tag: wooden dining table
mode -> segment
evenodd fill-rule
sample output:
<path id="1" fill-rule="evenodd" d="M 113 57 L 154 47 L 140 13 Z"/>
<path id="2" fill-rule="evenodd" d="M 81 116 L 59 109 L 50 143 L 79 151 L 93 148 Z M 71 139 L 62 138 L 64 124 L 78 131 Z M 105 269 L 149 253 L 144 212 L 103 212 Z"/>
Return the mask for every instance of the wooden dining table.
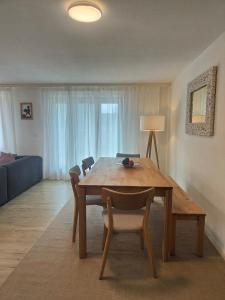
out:
<path id="1" fill-rule="evenodd" d="M 156 196 L 160 196 L 164 201 L 164 209 L 165 213 L 164 224 L 164 231 L 162 255 L 163 261 L 168 261 L 170 254 L 171 226 L 172 217 L 171 219 L 172 207 L 172 191 L 173 187 L 167 181 L 164 176 L 149 158 L 135 158 L 136 166 L 132 168 L 124 168 L 121 164 L 121 158 L 108 158 L 100 158 L 86 176 L 81 179 L 78 186 L 79 198 L 79 254 L 80 258 L 86 258 L 87 254 L 86 215 L 86 195 L 101 195 L 101 189 L 105 187 L 122 192 L 134 192 L 141 191 L 147 188 L 154 187 Z"/>

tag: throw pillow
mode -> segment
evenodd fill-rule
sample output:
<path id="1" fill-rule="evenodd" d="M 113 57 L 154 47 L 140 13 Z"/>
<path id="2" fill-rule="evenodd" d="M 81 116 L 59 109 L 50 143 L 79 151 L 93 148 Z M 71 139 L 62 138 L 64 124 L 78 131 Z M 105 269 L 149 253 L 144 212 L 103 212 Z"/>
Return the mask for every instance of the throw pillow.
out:
<path id="1" fill-rule="evenodd" d="M 15 156 L 11 154 L 5 154 L 1 156 L 0 159 L 0 165 L 1 165 L 15 161 Z"/>

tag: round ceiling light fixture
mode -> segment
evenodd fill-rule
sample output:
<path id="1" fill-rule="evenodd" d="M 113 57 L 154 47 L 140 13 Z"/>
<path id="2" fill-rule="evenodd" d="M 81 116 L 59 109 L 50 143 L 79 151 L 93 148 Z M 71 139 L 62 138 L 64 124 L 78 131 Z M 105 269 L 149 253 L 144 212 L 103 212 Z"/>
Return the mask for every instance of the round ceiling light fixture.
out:
<path id="1" fill-rule="evenodd" d="M 95 22 L 99 20 L 101 18 L 102 14 L 101 10 L 95 5 L 88 2 L 76 2 L 78 3 L 73 3 L 68 9 L 68 13 L 71 18 L 75 20 L 80 22 L 84 22 L 88 23 L 91 22 Z"/>

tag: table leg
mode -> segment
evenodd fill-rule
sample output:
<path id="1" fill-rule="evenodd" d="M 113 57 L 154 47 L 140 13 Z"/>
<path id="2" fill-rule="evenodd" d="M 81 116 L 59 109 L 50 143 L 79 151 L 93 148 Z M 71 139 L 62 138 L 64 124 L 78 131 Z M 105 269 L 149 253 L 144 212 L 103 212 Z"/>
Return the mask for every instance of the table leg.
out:
<path id="1" fill-rule="evenodd" d="M 87 248 L 86 243 L 87 245 L 86 234 L 86 193 L 85 188 L 79 187 L 79 257 L 82 258 L 86 258 L 87 254 Z"/>
<path id="2" fill-rule="evenodd" d="M 205 220 L 205 216 L 203 215 L 204 216 L 199 216 L 198 219 L 198 233 L 197 250 L 197 254 L 200 258 L 201 257 L 203 256 L 204 242 L 204 234 Z"/>
<path id="3" fill-rule="evenodd" d="M 172 194 L 172 189 L 168 190 L 167 189 L 164 200 L 165 214 L 164 231 L 164 235 L 163 254 L 163 262 L 168 261 L 170 254 L 170 248 L 171 243 L 170 243 L 172 235 Z"/>

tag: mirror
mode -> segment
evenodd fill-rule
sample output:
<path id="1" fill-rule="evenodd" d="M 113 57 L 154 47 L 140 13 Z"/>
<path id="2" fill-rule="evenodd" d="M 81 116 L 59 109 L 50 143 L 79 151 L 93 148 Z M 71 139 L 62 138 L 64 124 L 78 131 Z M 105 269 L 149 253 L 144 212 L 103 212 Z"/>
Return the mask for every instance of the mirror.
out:
<path id="1" fill-rule="evenodd" d="M 206 108 L 207 90 L 207 86 L 204 86 L 199 89 L 195 91 L 193 91 L 191 96 L 192 98 L 192 106 L 191 119 L 191 123 L 205 123 L 206 119 Z"/>
<path id="2" fill-rule="evenodd" d="M 214 66 L 209 69 L 197 77 L 188 84 L 187 95 L 186 121 L 185 128 L 186 133 L 191 135 L 206 136 L 212 136 L 214 133 L 215 106 L 216 92 L 216 86 L 217 68 L 218 67 Z"/>

